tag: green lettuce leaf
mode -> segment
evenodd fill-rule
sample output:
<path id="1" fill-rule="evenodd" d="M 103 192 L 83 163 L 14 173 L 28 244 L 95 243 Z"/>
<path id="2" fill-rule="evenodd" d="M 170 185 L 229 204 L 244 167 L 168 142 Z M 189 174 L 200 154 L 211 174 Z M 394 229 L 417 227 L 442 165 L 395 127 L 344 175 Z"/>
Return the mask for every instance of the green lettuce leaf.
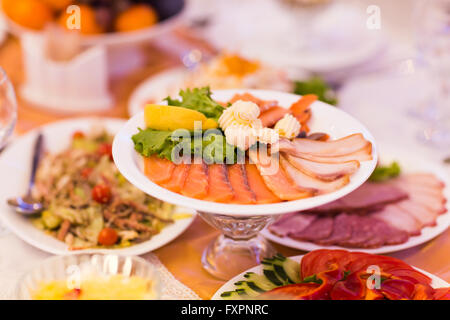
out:
<path id="1" fill-rule="evenodd" d="M 209 87 L 197 88 L 191 89 L 181 90 L 179 94 L 182 100 L 173 99 L 169 97 L 165 98 L 169 105 L 174 106 L 178 106 L 198 111 L 202 113 L 209 118 L 211 118 L 217 121 L 221 115 L 224 109 L 222 106 L 211 98 L 211 92 Z"/>

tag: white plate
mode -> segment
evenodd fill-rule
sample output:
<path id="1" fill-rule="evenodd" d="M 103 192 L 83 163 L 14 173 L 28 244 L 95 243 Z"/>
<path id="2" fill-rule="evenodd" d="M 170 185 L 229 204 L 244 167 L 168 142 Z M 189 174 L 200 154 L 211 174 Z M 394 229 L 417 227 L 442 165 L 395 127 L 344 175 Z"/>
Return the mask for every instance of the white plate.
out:
<path id="1" fill-rule="evenodd" d="M 211 300 L 222 300 L 220 295 L 224 292 L 228 291 L 232 291 L 236 289 L 234 283 L 243 279 L 244 279 L 243 275 L 248 272 L 253 272 L 258 274 L 262 274 L 263 270 L 262 264 L 243 272 L 227 282 L 214 294 Z M 436 276 L 418 268 L 414 267 L 417 270 L 421 272 L 427 276 L 432 279 L 431 287 L 436 288 L 446 287 L 450 286 L 447 282 L 440 278 Z M 300 263 L 301 259 L 302 259 L 303 255 L 295 256 L 289 258 Z"/>
<path id="2" fill-rule="evenodd" d="M 159 73 L 147 79 L 138 86 L 132 93 L 128 102 L 128 112 L 130 116 L 134 116 L 143 110 L 146 103 L 150 100 L 157 102 L 161 101 L 173 91 L 178 91 L 182 87 L 188 71 L 186 68 L 174 68 L 160 73 Z"/>
<path id="3" fill-rule="evenodd" d="M 422 233 L 417 236 L 411 236 L 408 241 L 402 244 L 384 246 L 372 249 L 354 248 L 355 249 L 337 246 L 323 246 L 315 244 L 311 242 L 299 241 L 286 237 L 280 237 L 275 235 L 266 229 L 263 230 L 261 234 L 268 239 L 279 244 L 301 250 L 310 251 L 318 249 L 340 249 L 360 251 L 374 254 L 379 253 L 386 253 L 398 251 L 413 247 L 429 241 L 443 232 L 450 226 L 450 212 L 448 211 L 444 214 L 440 215 L 437 219 L 437 225 L 433 227 L 427 227 L 422 229 Z M 386 156 L 380 158 L 383 162 L 388 163 L 395 160 L 398 161 L 401 167 L 404 172 L 430 172 L 434 174 L 445 183 L 444 195 L 446 199 L 450 199 L 450 181 L 447 170 L 441 166 L 436 164 L 430 165 L 430 163 L 420 159 L 414 154 L 408 154 L 397 149 L 386 152 Z M 449 211 L 449 202 L 447 201 L 446 206 Z"/>
<path id="4" fill-rule="evenodd" d="M 91 253 L 110 253 L 132 255 L 139 255 L 156 249 L 172 241 L 187 229 L 195 217 L 195 211 L 182 208 L 176 209 L 184 212 L 193 214 L 191 218 L 179 220 L 172 225 L 165 228 L 157 235 L 142 243 L 122 249 L 92 249 L 69 251 L 67 245 L 33 226 L 28 219 L 15 213 L 5 202 L 8 198 L 22 194 L 27 188 L 34 142 L 38 130 L 42 131 L 45 137 L 45 148 L 51 152 L 59 152 L 67 148 L 74 131 L 79 130 L 87 131 L 94 125 L 105 127 L 110 132 L 116 132 L 124 125 L 125 121 L 118 119 L 92 118 L 77 118 L 79 119 L 61 121 L 46 125 L 28 133 L 14 141 L 0 156 L 0 176 L 3 180 L 0 184 L 0 219 L 9 229 L 24 241 L 40 249 L 54 254 Z"/>
<path id="5" fill-rule="evenodd" d="M 224 204 L 194 199 L 170 191 L 155 184 L 144 175 L 142 168 L 142 158 L 135 150 L 131 137 L 138 132 L 138 128 L 145 128 L 144 113 L 140 112 L 128 121 L 115 137 L 113 145 L 113 154 L 114 160 L 120 172 L 134 185 L 141 190 L 164 201 L 188 207 L 203 212 L 240 216 L 261 215 L 273 215 L 309 209 L 337 199 L 349 193 L 366 181 L 376 166 L 377 160 L 377 151 L 374 139 L 368 130 L 355 119 L 339 109 L 317 100 L 311 107 L 312 115 L 309 125 L 312 132 L 318 131 L 327 133 L 334 139 L 361 132 L 373 145 L 373 160 L 362 162 L 359 170 L 352 176 L 349 184 L 342 188 L 332 193 L 304 199 L 273 204 L 253 205 Z M 291 104 L 299 99 L 299 95 L 266 90 L 219 90 L 214 92 L 213 97 L 219 101 L 228 101 L 236 93 L 249 92 L 262 99 L 269 100 L 278 100 L 281 106 L 288 108 Z"/>

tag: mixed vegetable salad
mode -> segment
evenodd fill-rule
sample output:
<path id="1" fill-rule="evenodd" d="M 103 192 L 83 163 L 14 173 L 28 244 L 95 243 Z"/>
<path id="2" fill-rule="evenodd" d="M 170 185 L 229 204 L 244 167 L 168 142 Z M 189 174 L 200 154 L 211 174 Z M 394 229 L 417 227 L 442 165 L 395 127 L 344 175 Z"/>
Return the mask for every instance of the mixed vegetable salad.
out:
<path id="1" fill-rule="evenodd" d="M 140 191 L 132 185 L 120 174 L 113 161 L 111 152 L 113 136 L 102 128 L 96 128 L 88 133 L 78 131 L 74 133 L 70 146 L 62 152 L 55 154 L 47 154 L 42 159 L 37 172 L 36 181 L 32 197 L 44 203 L 46 209 L 37 217 L 32 218 L 33 225 L 64 242 L 72 249 L 81 249 L 97 247 L 121 248 L 145 241 L 157 234 L 166 226 L 174 222 L 173 218 L 174 206 L 153 198 Z"/>

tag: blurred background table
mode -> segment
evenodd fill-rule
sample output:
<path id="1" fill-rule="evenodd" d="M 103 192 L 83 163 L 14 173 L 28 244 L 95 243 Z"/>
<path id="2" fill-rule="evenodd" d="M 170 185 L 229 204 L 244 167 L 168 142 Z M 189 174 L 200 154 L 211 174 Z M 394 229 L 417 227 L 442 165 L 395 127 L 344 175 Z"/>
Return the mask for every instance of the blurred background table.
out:
<path id="1" fill-rule="evenodd" d="M 202 298 L 209 299 L 213 294 L 224 282 L 215 279 L 203 270 L 201 263 L 201 254 L 209 242 L 217 235 L 216 231 L 198 217 L 189 229 L 182 235 L 171 243 L 154 252 L 175 277 L 196 292 Z M 147 61 L 146 66 L 131 74 L 121 78 L 112 79 L 110 86 L 115 98 L 115 104 L 113 108 L 104 112 L 95 113 L 94 115 L 124 118 L 128 118 L 127 104 L 130 93 L 140 82 L 149 76 L 172 67 L 181 65 L 179 53 L 170 51 L 154 42 L 144 46 Z M 447 231 L 435 239 L 423 245 L 396 253 L 392 255 L 438 276 L 450 282 L 450 230 Z M 412 23 L 408 8 L 412 1 L 401 1 L 376 1 L 381 7 L 386 23 L 383 27 L 389 30 L 389 35 L 394 41 L 395 61 L 406 61 L 412 56 L 411 41 L 411 33 Z M 342 107 L 360 119 L 374 133 L 376 138 L 380 140 L 381 150 L 388 139 L 390 144 L 411 148 L 425 157 L 437 162 L 442 160 L 443 152 L 421 146 L 412 135 L 412 131 L 405 131 L 401 134 L 396 132 L 393 122 L 389 122 L 389 128 L 380 126 L 380 122 L 371 121 L 372 114 L 361 106 L 343 106 Z M 69 114 L 61 114 L 37 108 L 24 101 L 18 96 L 18 122 L 15 134 L 21 134 L 46 123 L 74 116 Z M 22 83 L 24 79 L 19 40 L 10 36 L 0 48 L 0 64 L 6 71 L 16 88 Z M 181 37 L 195 47 L 200 47 L 207 52 L 215 51 L 203 41 L 191 36 L 187 29 L 178 29 L 173 36 Z M 278 251 L 287 256 L 303 254 L 303 252 L 276 245 Z M 408 121 L 401 112 L 396 125 L 401 126 L 404 121 Z M 410 130 L 418 130 L 419 123 Z M 392 109 L 391 118 L 397 112 Z M 378 112 L 383 112 L 380 105 Z"/>

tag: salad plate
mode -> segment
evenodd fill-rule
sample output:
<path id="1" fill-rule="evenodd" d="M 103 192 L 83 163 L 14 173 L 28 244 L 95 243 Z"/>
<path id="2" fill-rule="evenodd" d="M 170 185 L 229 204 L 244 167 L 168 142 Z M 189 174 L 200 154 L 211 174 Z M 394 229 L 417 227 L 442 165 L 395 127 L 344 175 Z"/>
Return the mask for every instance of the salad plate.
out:
<path id="1" fill-rule="evenodd" d="M 187 229 L 194 219 L 196 214 L 192 209 L 177 207 L 175 212 L 182 214 L 185 218 L 178 220 L 162 229 L 160 233 L 155 235 L 151 239 L 127 247 L 110 249 L 111 248 L 89 248 L 81 250 L 69 250 L 68 245 L 34 226 L 27 217 L 20 216 L 8 207 L 5 199 L 22 194 L 26 189 L 30 171 L 33 145 L 39 130 L 45 136 L 45 149 L 51 153 L 61 152 L 69 146 L 74 132 L 79 131 L 87 132 L 94 127 L 100 127 L 111 133 L 115 133 L 124 125 L 125 121 L 121 119 L 107 118 L 77 118 L 52 123 L 31 131 L 15 140 L 0 156 L 0 174 L 6 183 L 0 185 L 0 219 L 5 226 L 20 238 L 31 245 L 49 253 L 63 255 L 81 253 L 110 253 L 128 255 L 139 255 L 156 249 L 172 241 Z"/>
<path id="2" fill-rule="evenodd" d="M 437 216 L 436 225 L 426 226 L 422 229 L 420 234 L 411 236 L 406 242 L 392 245 L 385 245 L 375 248 L 350 248 L 338 246 L 328 246 L 316 244 L 312 242 L 296 240 L 289 237 L 281 237 L 271 232 L 266 228 L 260 233 L 266 238 L 276 243 L 299 250 L 309 251 L 321 249 L 336 249 L 355 250 L 374 254 L 395 252 L 420 245 L 436 237 L 448 229 L 450 225 L 450 216 L 448 200 L 450 197 L 450 182 L 447 171 L 442 165 L 432 165 L 428 162 L 402 150 L 390 148 L 383 148 L 380 158 L 383 162 L 388 163 L 394 161 L 398 162 L 403 173 L 407 173 L 424 172 L 433 174 L 444 183 L 443 195 L 447 200 L 444 205 L 447 210 L 446 212 Z"/>
<path id="3" fill-rule="evenodd" d="M 244 279 L 244 274 L 251 272 L 258 274 L 263 274 L 263 268 L 262 264 L 257 266 L 252 268 L 234 277 L 230 280 L 225 283 L 213 296 L 210 300 L 223 300 L 221 294 L 228 291 L 232 291 L 236 289 L 235 283 Z M 436 276 L 418 268 L 414 267 L 413 268 L 429 277 L 432 280 L 431 285 L 434 288 L 441 288 L 450 286 L 446 281 Z M 300 263 L 304 255 L 295 256 L 288 258 Z"/>
<path id="4" fill-rule="evenodd" d="M 311 106 L 312 117 L 308 124 L 312 132 L 326 132 L 333 140 L 357 133 L 361 133 L 372 145 L 372 160 L 361 162 L 361 166 L 352 176 L 349 183 L 340 189 L 330 193 L 303 199 L 270 204 L 247 205 L 219 203 L 195 199 L 172 192 L 150 181 L 144 174 L 142 158 L 136 151 L 131 137 L 138 132 L 138 128 L 145 128 L 144 112 L 140 112 L 127 121 L 115 137 L 113 145 L 113 154 L 114 160 L 120 172 L 135 186 L 146 193 L 167 202 L 191 208 L 198 211 L 240 217 L 262 215 L 277 215 L 316 207 L 340 198 L 354 190 L 369 178 L 377 163 L 377 150 L 375 141 L 372 135 L 360 122 L 344 112 L 332 106 L 317 100 Z M 237 93 L 249 93 L 263 100 L 277 100 L 281 107 L 288 108 L 293 103 L 299 99 L 299 95 L 267 90 L 218 90 L 213 92 L 213 99 L 220 101 L 228 101 Z"/>

